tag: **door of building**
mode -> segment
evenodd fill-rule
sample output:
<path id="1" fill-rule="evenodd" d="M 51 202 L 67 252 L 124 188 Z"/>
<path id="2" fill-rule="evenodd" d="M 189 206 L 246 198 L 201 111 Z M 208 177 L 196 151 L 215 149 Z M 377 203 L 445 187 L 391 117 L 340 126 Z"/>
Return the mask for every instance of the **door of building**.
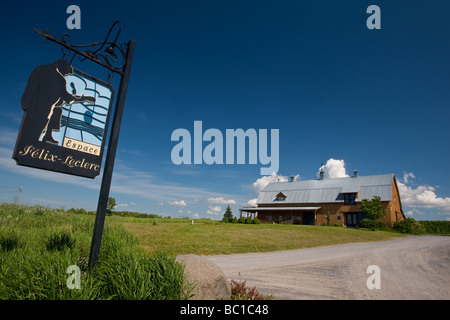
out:
<path id="1" fill-rule="evenodd" d="M 346 226 L 349 227 L 355 227 L 359 224 L 358 217 L 358 213 L 346 213 Z"/>
<path id="2" fill-rule="evenodd" d="M 315 221 L 314 212 L 304 212 L 303 215 L 303 225 L 315 225 Z"/>

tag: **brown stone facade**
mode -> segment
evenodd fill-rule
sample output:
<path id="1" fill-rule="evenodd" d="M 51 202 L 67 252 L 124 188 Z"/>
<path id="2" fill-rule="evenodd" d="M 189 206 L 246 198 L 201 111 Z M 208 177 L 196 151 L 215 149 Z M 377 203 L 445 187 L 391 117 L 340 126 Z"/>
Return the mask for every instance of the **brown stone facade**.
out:
<path id="1" fill-rule="evenodd" d="M 258 211 L 257 215 L 255 212 L 251 213 L 254 217 L 256 215 L 261 223 L 282 223 L 312 225 L 336 225 L 352 227 L 356 226 L 365 218 L 364 213 L 360 208 L 362 202 L 358 201 L 353 205 L 345 205 L 343 201 L 338 201 L 331 203 L 291 203 L 261 204 L 257 206 L 260 208 L 277 208 L 273 210 Z M 386 213 L 384 221 L 391 228 L 394 222 L 401 221 L 405 219 L 401 204 L 398 188 L 394 177 L 392 184 L 391 201 L 382 201 L 381 204 Z M 257 211 L 257 207 L 252 210 Z"/>

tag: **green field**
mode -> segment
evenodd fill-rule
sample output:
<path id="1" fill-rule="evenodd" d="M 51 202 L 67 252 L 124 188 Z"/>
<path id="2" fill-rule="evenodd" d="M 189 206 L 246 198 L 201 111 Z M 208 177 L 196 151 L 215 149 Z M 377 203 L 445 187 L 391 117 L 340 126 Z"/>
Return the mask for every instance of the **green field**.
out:
<path id="1" fill-rule="evenodd" d="M 87 265 L 95 215 L 75 214 L 56 209 L 51 209 L 40 206 L 31 207 L 0 204 L 0 300 L 92 300 L 114 299 L 121 300 L 158 300 L 185 299 L 189 294 L 191 286 L 184 278 L 184 269 L 173 257 L 161 252 L 148 253 L 140 246 L 138 238 L 119 224 L 106 221 L 99 260 L 94 269 L 90 270 Z M 74 267 L 79 267 L 78 277 L 80 286 L 76 289 L 72 289 L 68 270 Z"/>
<path id="2" fill-rule="evenodd" d="M 348 243 L 389 240 L 405 236 L 399 232 L 325 226 L 305 226 L 301 225 L 224 223 L 207 219 L 168 218 L 123 212 L 106 217 L 99 262 L 93 270 L 87 266 L 95 214 L 79 209 L 62 210 L 36 206 L 19 206 L 3 203 L 0 207 L 0 300 L 31 299 L 45 300 L 86 299 L 131 299 L 135 300 L 152 299 L 162 300 L 173 299 L 186 299 L 193 287 L 184 277 L 184 267 L 175 261 L 175 256 L 183 254 L 212 255 L 287 250 Z M 450 222 L 438 221 L 421 224 L 424 233 L 449 234 Z M 79 266 L 82 288 L 75 290 L 68 287 L 68 267 Z M 415 226 L 414 220 L 407 223 Z"/>
<path id="3" fill-rule="evenodd" d="M 236 224 L 197 220 L 191 225 L 191 220 L 182 220 L 178 223 L 173 223 L 176 219 L 171 219 L 172 223 L 167 223 L 159 218 L 156 225 L 153 219 L 141 219 L 137 218 L 131 219 L 115 217 L 111 217 L 110 222 L 121 224 L 137 236 L 141 244 L 147 251 L 152 252 L 158 250 L 162 250 L 174 255 L 185 254 L 211 255 L 256 252 L 264 252 L 305 248 L 320 246 L 341 244 L 353 242 L 380 241 L 404 236 L 398 233 L 338 227 L 271 224 Z"/>

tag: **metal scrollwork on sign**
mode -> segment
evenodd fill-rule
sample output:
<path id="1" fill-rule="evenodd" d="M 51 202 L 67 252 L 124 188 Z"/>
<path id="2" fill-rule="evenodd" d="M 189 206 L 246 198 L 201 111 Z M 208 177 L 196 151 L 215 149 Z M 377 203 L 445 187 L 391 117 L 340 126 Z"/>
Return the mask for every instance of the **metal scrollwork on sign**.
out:
<path id="1" fill-rule="evenodd" d="M 121 25 L 120 21 L 116 21 L 109 30 L 105 40 L 82 45 L 75 45 L 70 43 L 71 39 L 70 35 L 66 33 L 59 39 L 50 34 L 50 30 L 48 28 L 45 32 L 37 29 L 34 29 L 37 33 L 44 37 L 44 41 L 46 44 L 48 40 L 55 42 L 62 46 L 63 59 L 72 55 L 71 62 L 77 55 L 81 62 L 88 59 L 97 63 L 118 74 L 123 75 L 123 69 L 126 63 L 126 58 L 127 44 L 125 43 L 118 45 L 117 40 L 121 30 Z M 109 41 L 110 34 L 116 25 L 119 25 L 119 29 L 113 41 Z M 111 77 L 110 72 L 108 77 Z"/>

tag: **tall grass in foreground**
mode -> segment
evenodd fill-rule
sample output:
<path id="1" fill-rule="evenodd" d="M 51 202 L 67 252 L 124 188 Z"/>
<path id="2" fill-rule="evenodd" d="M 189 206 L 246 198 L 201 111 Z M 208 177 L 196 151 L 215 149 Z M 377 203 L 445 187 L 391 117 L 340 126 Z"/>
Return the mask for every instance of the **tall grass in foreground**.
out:
<path id="1" fill-rule="evenodd" d="M 93 216 L 71 214 L 61 210 L 52 210 L 41 206 L 31 207 L 0 204 L 0 299 L 16 300 L 21 299 L 46 299 L 55 300 L 78 299 L 131 299 L 135 300 L 146 299 L 186 299 L 189 294 L 190 284 L 185 283 L 183 266 L 177 263 L 173 257 L 161 252 L 150 254 L 145 252 L 139 245 L 137 238 L 121 226 L 114 224 L 105 224 L 99 261 L 93 270 L 88 270 L 87 265 L 94 220 Z M 77 265 L 81 269 L 80 289 L 68 289 L 67 282 L 72 273 L 67 273 L 68 266 Z"/>

